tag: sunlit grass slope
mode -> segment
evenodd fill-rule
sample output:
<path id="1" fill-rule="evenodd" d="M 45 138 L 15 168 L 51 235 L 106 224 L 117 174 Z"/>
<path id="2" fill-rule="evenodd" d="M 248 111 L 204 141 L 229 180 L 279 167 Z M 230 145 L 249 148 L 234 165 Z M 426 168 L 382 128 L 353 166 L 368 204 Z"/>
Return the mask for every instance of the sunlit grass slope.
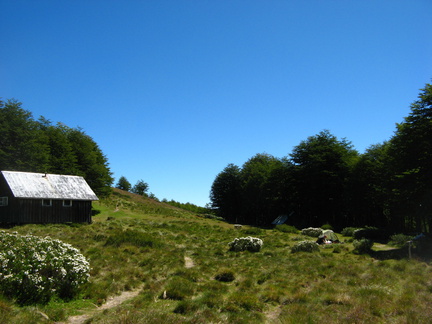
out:
<path id="1" fill-rule="evenodd" d="M 204 218 L 152 200 L 116 190 L 110 198 L 94 203 L 94 208 L 99 211 L 92 224 L 34 225 L 17 226 L 7 230 L 27 234 L 57 238 L 78 248 L 91 264 L 91 279 L 78 300 L 67 302 L 56 301 L 36 307 L 18 307 L 11 301 L 4 298 L 0 300 L 0 323 L 52 323 L 66 320 L 68 316 L 92 311 L 111 297 L 128 290 L 140 289 L 139 295 L 114 308 L 94 313 L 88 322 L 95 323 L 316 323 L 320 322 L 345 323 L 426 323 L 432 318 L 432 268 L 428 262 L 404 258 L 397 260 L 353 254 L 352 243 L 326 245 L 314 253 L 291 253 L 291 247 L 300 241 L 311 239 L 298 234 L 286 233 L 273 229 L 258 229 L 245 226 L 237 230 L 231 224 Z M 228 252 L 228 243 L 238 237 L 256 236 L 265 242 L 260 252 Z"/>

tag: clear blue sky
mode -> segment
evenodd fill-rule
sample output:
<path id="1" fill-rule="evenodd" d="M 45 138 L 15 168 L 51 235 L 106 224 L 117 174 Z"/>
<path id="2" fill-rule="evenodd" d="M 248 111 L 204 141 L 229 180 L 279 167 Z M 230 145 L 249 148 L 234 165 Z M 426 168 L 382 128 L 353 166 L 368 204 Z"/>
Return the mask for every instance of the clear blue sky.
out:
<path id="1" fill-rule="evenodd" d="M 432 79 L 432 0 L 277 0 L 273 1 L 235 0 L 114 1 L 110 0 L 0 0 L 0 98 L 16 98 L 37 118 L 41 115 L 55 123 L 62 122 L 70 127 L 81 127 L 96 141 L 107 156 L 116 180 L 123 175 L 134 185 L 140 178 L 148 183 L 151 191 L 159 198 L 204 205 L 209 201 L 209 191 L 215 176 L 231 162 L 239 166 L 258 153 L 267 153 L 280 158 L 290 154 L 294 146 L 325 129 L 339 138 L 347 138 L 361 154 L 369 146 L 390 139 L 396 124 L 409 114 L 409 106 L 416 99 L 420 89 Z"/>

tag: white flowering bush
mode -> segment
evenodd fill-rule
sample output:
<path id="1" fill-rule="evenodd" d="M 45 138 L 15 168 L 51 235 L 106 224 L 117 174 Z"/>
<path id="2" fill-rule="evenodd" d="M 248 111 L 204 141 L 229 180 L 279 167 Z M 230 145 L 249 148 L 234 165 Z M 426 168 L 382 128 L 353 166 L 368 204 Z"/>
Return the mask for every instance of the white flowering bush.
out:
<path id="1" fill-rule="evenodd" d="M 235 252 L 242 251 L 259 252 L 262 246 L 263 246 L 263 242 L 260 238 L 250 237 L 235 238 L 234 241 L 233 241 L 229 243 L 230 249 L 230 251 L 237 251 Z"/>
<path id="2" fill-rule="evenodd" d="M 90 268 L 86 258 L 75 248 L 61 241 L 47 237 L 43 238 L 30 235 L 22 235 L 0 231 L 0 290 L 4 295 L 15 299 L 20 305 L 47 303 L 54 295 L 62 299 L 69 299 L 75 296 L 81 286 L 88 281 Z"/>
<path id="3" fill-rule="evenodd" d="M 291 248 L 291 252 L 293 253 L 300 252 L 319 252 L 319 247 L 317 243 L 313 241 L 309 241 L 305 240 L 307 241 L 302 241 L 297 243 Z"/>
<path id="4" fill-rule="evenodd" d="M 302 234 L 307 236 L 314 237 L 318 237 L 323 234 L 323 230 L 321 228 L 317 228 L 309 227 L 310 228 L 306 228 L 302 229 Z"/>

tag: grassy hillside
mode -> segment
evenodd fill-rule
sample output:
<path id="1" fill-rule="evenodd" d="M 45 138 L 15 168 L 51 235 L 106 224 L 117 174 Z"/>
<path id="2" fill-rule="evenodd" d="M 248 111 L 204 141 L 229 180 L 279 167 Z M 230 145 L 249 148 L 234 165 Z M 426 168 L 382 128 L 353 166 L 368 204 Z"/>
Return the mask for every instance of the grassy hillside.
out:
<path id="1" fill-rule="evenodd" d="M 370 255 L 357 255 L 352 252 L 353 247 L 348 238 L 341 237 L 345 243 L 321 246 L 319 252 L 311 253 L 304 252 L 292 253 L 291 247 L 301 241 L 312 239 L 298 234 L 285 233 L 274 229 L 261 229 L 246 227 L 237 230 L 230 224 L 201 217 L 171 206 L 115 189 L 110 198 L 93 204 L 98 213 L 93 218 L 93 224 L 45 225 L 26 225 L 5 229 L 20 233 L 57 238 L 78 248 L 91 263 L 91 281 L 84 289 L 79 299 L 68 302 L 52 301 L 47 305 L 19 307 L 5 298 L 0 298 L 0 323 L 43 323 L 66 322 L 70 316 L 82 314 L 81 322 L 96 323 L 314 323 L 325 321 L 336 323 L 426 323 L 432 316 L 432 267 L 424 260 L 402 258 L 393 260 L 394 255 L 407 256 L 407 248 L 390 253 L 386 245 L 376 245 L 375 252 Z M 228 243 L 239 237 L 259 237 L 265 242 L 260 252 L 228 252 Z M 107 306 L 106 302 L 126 291 L 134 292 L 118 306 Z M 73 318 L 76 324 L 79 318 Z"/>

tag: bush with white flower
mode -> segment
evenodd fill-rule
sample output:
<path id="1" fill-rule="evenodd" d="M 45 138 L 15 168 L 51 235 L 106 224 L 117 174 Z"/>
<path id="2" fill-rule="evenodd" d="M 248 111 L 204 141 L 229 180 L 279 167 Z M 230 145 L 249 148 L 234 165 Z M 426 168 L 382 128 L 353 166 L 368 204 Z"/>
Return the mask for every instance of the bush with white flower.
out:
<path id="1" fill-rule="evenodd" d="M 309 227 L 310 228 L 305 228 L 301 230 L 302 234 L 307 236 L 314 237 L 318 237 L 323 234 L 323 230 L 321 228 L 317 228 Z"/>
<path id="2" fill-rule="evenodd" d="M 237 252 L 242 251 L 259 252 L 262 246 L 263 246 L 263 242 L 260 238 L 250 237 L 235 238 L 234 241 L 233 241 L 228 244 L 230 247 L 230 251 L 235 251 Z"/>
<path id="3" fill-rule="evenodd" d="M 307 241 L 302 241 L 297 243 L 291 248 L 291 252 L 293 253 L 300 252 L 319 252 L 319 247 L 317 243 L 313 241 L 309 241 L 305 240 Z"/>
<path id="4" fill-rule="evenodd" d="M 16 232 L 10 233 L 0 230 L 0 290 L 5 296 L 15 299 L 20 305 L 47 303 L 52 297 L 57 296 L 62 299 L 72 299 L 78 292 L 80 287 L 88 281 L 90 268 L 88 261 L 77 249 L 61 241 L 47 237 L 42 238 L 31 235 L 20 235 Z"/>

